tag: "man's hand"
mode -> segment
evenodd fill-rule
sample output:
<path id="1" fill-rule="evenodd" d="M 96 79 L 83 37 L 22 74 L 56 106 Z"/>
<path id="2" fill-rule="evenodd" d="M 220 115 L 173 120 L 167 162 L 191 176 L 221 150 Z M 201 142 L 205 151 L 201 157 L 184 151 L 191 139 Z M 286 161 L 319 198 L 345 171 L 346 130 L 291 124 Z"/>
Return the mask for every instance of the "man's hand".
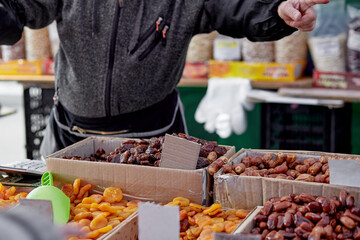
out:
<path id="1" fill-rule="evenodd" d="M 331 0 L 288 0 L 281 3 L 278 8 L 278 13 L 281 18 L 290 26 L 298 29 L 302 31 L 311 31 L 314 29 L 316 22 L 316 15 L 315 10 L 311 7 L 317 4 L 327 4 Z"/>

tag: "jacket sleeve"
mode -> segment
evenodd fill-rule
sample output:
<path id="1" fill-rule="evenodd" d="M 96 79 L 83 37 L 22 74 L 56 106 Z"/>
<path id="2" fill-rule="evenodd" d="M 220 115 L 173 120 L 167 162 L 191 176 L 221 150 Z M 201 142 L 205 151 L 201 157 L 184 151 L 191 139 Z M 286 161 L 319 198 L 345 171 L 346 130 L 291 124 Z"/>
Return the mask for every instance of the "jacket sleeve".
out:
<path id="1" fill-rule="evenodd" d="M 278 5 L 285 0 L 209 0 L 205 0 L 205 6 L 204 4 L 205 13 L 209 23 L 213 29 L 225 35 L 237 38 L 246 37 L 252 41 L 271 41 L 280 39 L 296 31 L 296 29 L 289 26 L 280 18 L 277 12 Z"/>
<path id="2" fill-rule="evenodd" d="M 6 0 L 0 0 L 0 45 L 12 45 L 16 43 L 21 38 L 22 34 L 23 27 L 23 23 L 19 17 L 18 16 L 16 8 L 12 5 Z"/>
<path id="3" fill-rule="evenodd" d="M 24 12 L 23 17 L 24 25 L 31 28 L 35 29 L 39 29 L 47 26 L 55 20 L 59 20 L 61 17 L 62 0 L 7 0 L 9 1 L 13 1 L 17 2 L 18 8 Z"/>
<path id="4" fill-rule="evenodd" d="M 0 45 L 11 45 L 16 43 L 21 37 L 22 32 L 25 25 L 31 28 L 42 28 L 48 25 L 55 20 L 59 19 L 61 15 L 61 0 L 0 0 Z"/>

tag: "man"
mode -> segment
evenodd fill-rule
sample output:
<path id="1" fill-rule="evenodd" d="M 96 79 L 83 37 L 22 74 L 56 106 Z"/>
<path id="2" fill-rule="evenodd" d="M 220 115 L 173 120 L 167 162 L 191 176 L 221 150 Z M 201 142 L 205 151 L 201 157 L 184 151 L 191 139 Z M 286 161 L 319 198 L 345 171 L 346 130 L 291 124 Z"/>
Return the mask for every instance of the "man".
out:
<path id="1" fill-rule="evenodd" d="M 55 63 L 55 106 L 52 112 L 46 135 L 42 145 L 42 154 L 46 155 L 86 137 L 96 134 L 111 136 L 132 137 L 141 137 L 146 138 L 174 132 L 187 132 L 181 103 L 176 90 L 176 86 L 181 77 L 185 61 L 186 52 L 192 35 L 216 30 L 222 34 L 238 38 L 246 37 L 253 41 L 263 41 L 276 40 L 288 35 L 297 30 L 310 31 L 314 28 L 316 16 L 312 6 L 326 3 L 330 0 L 147 0 L 0 0 L 0 44 L 13 44 L 20 36 L 24 25 L 33 28 L 42 28 L 56 20 L 60 39 L 60 46 Z"/>

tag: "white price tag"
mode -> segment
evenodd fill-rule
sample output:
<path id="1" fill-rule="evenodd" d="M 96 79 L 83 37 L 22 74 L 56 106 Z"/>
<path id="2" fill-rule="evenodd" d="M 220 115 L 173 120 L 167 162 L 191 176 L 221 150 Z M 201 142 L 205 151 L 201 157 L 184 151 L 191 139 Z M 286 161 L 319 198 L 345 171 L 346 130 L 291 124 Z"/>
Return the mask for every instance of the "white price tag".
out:
<path id="1" fill-rule="evenodd" d="M 360 161 L 358 160 L 329 160 L 330 180 L 330 184 L 342 185 L 347 186 L 360 187 Z"/>
<path id="2" fill-rule="evenodd" d="M 179 206 L 161 206 L 156 204 L 148 203 L 139 203 L 139 210 L 138 208 L 139 215 L 138 222 L 139 236 L 139 240 L 178 240 L 180 232 L 179 211 Z"/>

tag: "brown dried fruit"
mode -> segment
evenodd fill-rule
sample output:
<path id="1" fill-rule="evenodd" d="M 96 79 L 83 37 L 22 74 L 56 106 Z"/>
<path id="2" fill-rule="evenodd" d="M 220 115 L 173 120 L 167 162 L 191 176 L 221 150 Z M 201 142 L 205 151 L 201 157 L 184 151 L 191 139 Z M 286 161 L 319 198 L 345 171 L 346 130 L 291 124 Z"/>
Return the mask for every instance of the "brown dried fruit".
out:
<path id="1" fill-rule="evenodd" d="M 233 166 L 233 170 L 239 175 L 244 172 L 246 168 L 245 164 L 241 163 L 239 164 L 237 164 Z"/>
<path id="2" fill-rule="evenodd" d="M 351 229 L 355 228 L 357 224 L 356 223 L 356 222 L 349 217 L 345 216 L 344 216 L 340 218 L 340 222 L 346 227 L 350 229 Z"/>
<path id="3" fill-rule="evenodd" d="M 311 212 L 305 214 L 305 218 L 306 218 L 314 223 L 316 223 L 321 220 L 321 216 L 318 214 Z"/>
<path id="4" fill-rule="evenodd" d="M 290 207 L 291 207 L 291 202 L 287 201 L 283 201 L 283 202 L 278 203 L 274 205 L 274 209 L 276 212 L 280 212 Z"/>
<path id="5" fill-rule="evenodd" d="M 294 221 L 294 215 L 288 212 L 286 212 L 284 216 L 284 226 L 287 227 L 291 227 L 293 225 Z"/>
<path id="6" fill-rule="evenodd" d="M 316 163 L 317 161 L 313 158 L 307 158 L 309 159 L 305 159 L 303 162 L 304 165 L 308 165 L 309 167 Z"/>
<path id="7" fill-rule="evenodd" d="M 307 174 L 302 174 L 300 175 L 294 180 L 299 181 L 314 182 L 315 178 L 311 175 Z"/>
<path id="8" fill-rule="evenodd" d="M 299 196 L 300 201 L 305 202 L 303 203 L 307 203 L 314 202 L 315 201 L 315 197 L 312 196 L 312 195 L 305 193 L 301 193 Z"/>
<path id="9" fill-rule="evenodd" d="M 319 162 L 315 162 L 308 170 L 307 172 L 313 176 L 316 176 L 320 171 L 322 167 L 322 164 Z"/>
<path id="10" fill-rule="evenodd" d="M 267 222 L 268 228 L 269 230 L 273 230 L 275 229 L 277 225 L 278 215 L 277 213 L 273 213 L 269 215 Z"/>

